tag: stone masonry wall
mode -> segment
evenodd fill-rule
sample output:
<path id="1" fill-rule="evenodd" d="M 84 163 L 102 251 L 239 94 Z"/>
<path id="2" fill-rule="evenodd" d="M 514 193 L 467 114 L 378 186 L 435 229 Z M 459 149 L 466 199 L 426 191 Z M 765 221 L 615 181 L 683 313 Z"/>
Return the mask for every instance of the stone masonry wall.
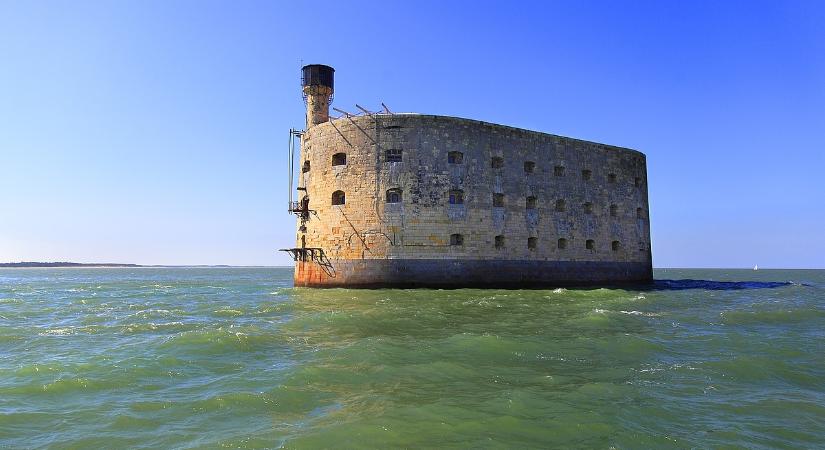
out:
<path id="1" fill-rule="evenodd" d="M 310 127 L 303 137 L 300 162 L 305 169 L 300 185 L 306 186 L 310 209 L 316 211 L 306 223 L 305 234 L 298 230 L 297 246 L 315 247 L 323 248 L 333 264 L 356 260 L 491 260 L 631 263 L 640 267 L 651 268 L 651 256 L 645 155 L 633 150 L 466 119 L 414 114 L 382 114 L 338 119 Z M 387 203 L 387 190 L 400 190 L 401 203 Z M 463 204 L 449 204 L 450 191 L 463 191 Z M 345 205 L 331 205 L 334 191 L 345 192 Z M 346 153 L 346 164 L 332 165 L 333 154 Z M 389 162 L 387 151 L 401 151 L 401 162 Z M 461 152 L 461 163 L 448 163 L 448 152 Z M 462 234 L 464 245 L 451 245 L 450 235 Z M 494 204 L 495 193 L 504 195 L 501 207 Z M 535 209 L 528 209 L 528 197 L 535 197 Z M 493 158 L 500 158 L 501 168 L 494 168 Z M 528 249 L 528 238 L 535 245 Z M 567 241 L 560 247 L 559 238 Z"/>

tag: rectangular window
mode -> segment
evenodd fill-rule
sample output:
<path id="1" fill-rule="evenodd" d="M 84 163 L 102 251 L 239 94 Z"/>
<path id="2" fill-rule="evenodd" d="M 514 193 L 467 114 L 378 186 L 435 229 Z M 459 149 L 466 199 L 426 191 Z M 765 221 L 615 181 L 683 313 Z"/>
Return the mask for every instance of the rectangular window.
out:
<path id="1" fill-rule="evenodd" d="M 562 166 L 555 166 L 554 169 L 554 176 L 560 176 L 558 177 L 564 176 L 565 170 L 566 169 Z"/>
<path id="2" fill-rule="evenodd" d="M 402 149 L 390 149 L 386 150 L 386 161 L 389 162 L 402 162 Z"/>
<path id="3" fill-rule="evenodd" d="M 590 180 L 592 177 L 592 171 L 587 169 L 583 169 L 585 170 L 582 170 L 582 176 L 583 180 Z"/>
<path id="4" fill-rule="evenodd" d="M 496 207 L 504 207 L 504 194 L 496 193 L 494 194 L 493 195 L 493 206 Z"/>
<path id="5" fill-rule="evenodd" d="M 450 191 L 449 196 L 449 203 L 453 205 L 457 205 L 465 203 L 464 202 L 464 196 L 463 191 L 457 190 L 453 191 Z"/>

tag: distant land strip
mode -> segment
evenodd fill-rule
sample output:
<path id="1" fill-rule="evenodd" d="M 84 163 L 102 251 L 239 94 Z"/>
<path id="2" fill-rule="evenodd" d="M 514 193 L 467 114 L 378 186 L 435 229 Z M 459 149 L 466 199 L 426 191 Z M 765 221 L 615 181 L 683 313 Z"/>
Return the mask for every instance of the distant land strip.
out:
<path id="1" fill-rule="evenodd" d="M 63 262 L 12 262 L 10 263 L 0 263 L 0 267 L 144 267 L 136 264 L 101 263 L 85 263 Z"/>
<path id="2" fill-rule="evenodd" d="M 10 263 L 0 263 L 0 268 L 61 268 L 78 267 L 101 268 L 266 268 L 281 267 L 292 268 L 292 266 L 275 266 L 253 265 L 245 265 L 241 266 L 220 264 L 208 265 L 153 265 L 135 264 L 113 263 L 86 263 L 64 262 L 12 262 Z"/>

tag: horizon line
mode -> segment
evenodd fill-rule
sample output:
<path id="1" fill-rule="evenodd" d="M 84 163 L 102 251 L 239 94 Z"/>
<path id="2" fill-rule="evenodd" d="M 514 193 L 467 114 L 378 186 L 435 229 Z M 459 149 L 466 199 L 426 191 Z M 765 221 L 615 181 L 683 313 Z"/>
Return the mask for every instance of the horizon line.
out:
<path id="1" fill-rule="evenodd" d="M 240 265 L 218 264 L 144 264 L 122 263 L 83 263 L 63 261 L 44 262 L 34 261 L 22 261 L 16 262 L 0 263 L 0 268 L 112 268 L 294 268 L 294 265 Z M 750 270 L 754 271 L 765 270 L 825 270 L 825 267 L 799 267 L 795 268 L 777 267 L 764 267 L 757 270 L 747 267 L 653 267 L 654 271 L 663 269 L 672 270 Z"/>

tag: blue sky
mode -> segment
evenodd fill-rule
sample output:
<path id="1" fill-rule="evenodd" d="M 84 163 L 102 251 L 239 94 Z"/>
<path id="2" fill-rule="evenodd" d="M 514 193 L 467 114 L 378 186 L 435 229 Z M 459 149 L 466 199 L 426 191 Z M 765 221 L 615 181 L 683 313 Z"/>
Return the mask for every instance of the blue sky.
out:
<path id="1" fill-rule="evenodd" d="M 336 68 L 335 106 L 353 111 L 355 103 L 377 109 L 383 100 L 394 110 L 466 117 L 639 149 L 647 154 L 655 267 L 825 267 L 825 3 L 817 1 L 761 2 L 474 2 L 265 2 L 155 1 L 0 2 L 0 261 L 28 260 L 168 264 L 286 265 L 291 261 L 276 250 L 293 244 L 295 218 L 285 213 L 287 129 L 304 125 L 299 83 L 301 63 L 326 63 Z"/>

